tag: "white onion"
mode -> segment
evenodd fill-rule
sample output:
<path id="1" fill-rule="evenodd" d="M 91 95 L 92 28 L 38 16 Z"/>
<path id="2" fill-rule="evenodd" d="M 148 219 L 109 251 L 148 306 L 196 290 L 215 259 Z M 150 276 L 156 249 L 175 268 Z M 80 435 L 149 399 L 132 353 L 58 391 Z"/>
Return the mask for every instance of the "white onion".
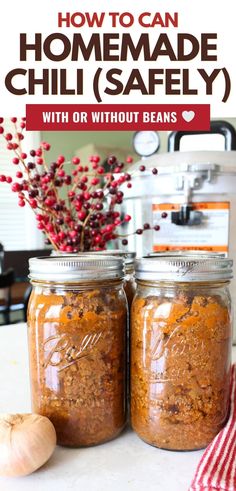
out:
<path id="1" fill-rule="evenodd" d="M 0 417 L 0 476 L 10 476 L 14 477 L 27 475 L 33 472 L 46 463 L 51 456 L 56 446 L 56 433 L 53 425 L 48 418 L 37 414 L 2 414 Z"/>

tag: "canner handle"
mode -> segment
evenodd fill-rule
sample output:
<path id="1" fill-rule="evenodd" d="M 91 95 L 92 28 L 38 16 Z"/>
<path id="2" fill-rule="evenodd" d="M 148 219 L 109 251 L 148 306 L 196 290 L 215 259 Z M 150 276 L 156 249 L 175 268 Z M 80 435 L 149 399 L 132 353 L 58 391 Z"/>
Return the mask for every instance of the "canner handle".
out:
<path id="1" fill-rule="evenodd" d="M 187 135 L 208 134 L 208 133 L 215 134 L 220 134 L 224 136 L 225 140 L 225 150 L 227 151 L 236 150 L 236 132 L 234 127 L 229 123 L 220 119 L 219 121 L 211 121 L 210 127 L 210 131 L 177 131 L 173 132 L 169 135 L 168 142 L 168 152 L 179 151 L 180 147 L 180 141 L 183 136 Z"/>

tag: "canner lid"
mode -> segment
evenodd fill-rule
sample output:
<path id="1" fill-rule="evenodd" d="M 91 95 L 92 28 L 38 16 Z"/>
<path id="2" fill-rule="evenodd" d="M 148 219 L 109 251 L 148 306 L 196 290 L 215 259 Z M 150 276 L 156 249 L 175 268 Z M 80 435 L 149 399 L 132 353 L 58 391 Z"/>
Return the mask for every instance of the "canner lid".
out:
<path id="1" fill-rule="evenodd" d="M 170 174 L 180 172 L 193 172 L 203 170 L 214 170 L 220 173 L 236 173 L 236 151 L 203 151 L 183 152 L 178 151 L 153 155 L 152 156 L 137 162 L 128 169 L 132 173 L 139 168 L 139 166 L 144 164 L 147 170 L 156 167 L 158 170 L 159 174 Z"/>

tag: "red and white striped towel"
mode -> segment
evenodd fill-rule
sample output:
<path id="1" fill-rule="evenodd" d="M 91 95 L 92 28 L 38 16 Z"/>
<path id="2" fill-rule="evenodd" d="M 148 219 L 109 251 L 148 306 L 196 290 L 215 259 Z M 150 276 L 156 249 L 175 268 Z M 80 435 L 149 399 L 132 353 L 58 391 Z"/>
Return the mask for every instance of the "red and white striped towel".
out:
<path id="1" fill-rule="evenodd" d="M 206 449 L 197 468 L 195 476 L 188 491 L 236 491 L 236 364 L 232 368 L 231 387 L 230 414 L 229 419 L 225 427 L 220 432 Z"/>

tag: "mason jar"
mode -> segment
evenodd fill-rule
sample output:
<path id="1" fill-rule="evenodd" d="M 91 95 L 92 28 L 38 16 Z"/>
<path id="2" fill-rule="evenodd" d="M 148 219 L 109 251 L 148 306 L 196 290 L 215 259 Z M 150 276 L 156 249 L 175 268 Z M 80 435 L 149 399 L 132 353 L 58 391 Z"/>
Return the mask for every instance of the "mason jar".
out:
<path id="1" fill-rule="evenodd" d="M 131 418 L 133 430 L 147 443 L 161 448 L 175 450 L 191 450 L 205 448 L 222 428 L 227 420 L 229 401 L 231 350 L 231 332 L 232 326 L 231 305 L 228 287 L 232 274 L 232 261 L 225 258 L 206 255 L 186 256 L 169 256 L 149 257 L 138 260 L 135 267 L 136 272 L 137 290 L 132 306 L 131 319 Z"/>
<path id="2" fill-rule="evenodd" d="M 30 277 L 33 287 L 28 310 L 28 333 L 32 404 L 32 411 L 46 416 L 51 420 L 55 427 L 59 444 L 74 447 L 100 444 L 116 437 L 124 427 L 126 422 L 126 347 L 127 325 L 127 300 L 123 289 L 124 269 L 123 259 L 106 256 L 78 256 L 76 257 L 50 257 L 30 259 Z"/>

